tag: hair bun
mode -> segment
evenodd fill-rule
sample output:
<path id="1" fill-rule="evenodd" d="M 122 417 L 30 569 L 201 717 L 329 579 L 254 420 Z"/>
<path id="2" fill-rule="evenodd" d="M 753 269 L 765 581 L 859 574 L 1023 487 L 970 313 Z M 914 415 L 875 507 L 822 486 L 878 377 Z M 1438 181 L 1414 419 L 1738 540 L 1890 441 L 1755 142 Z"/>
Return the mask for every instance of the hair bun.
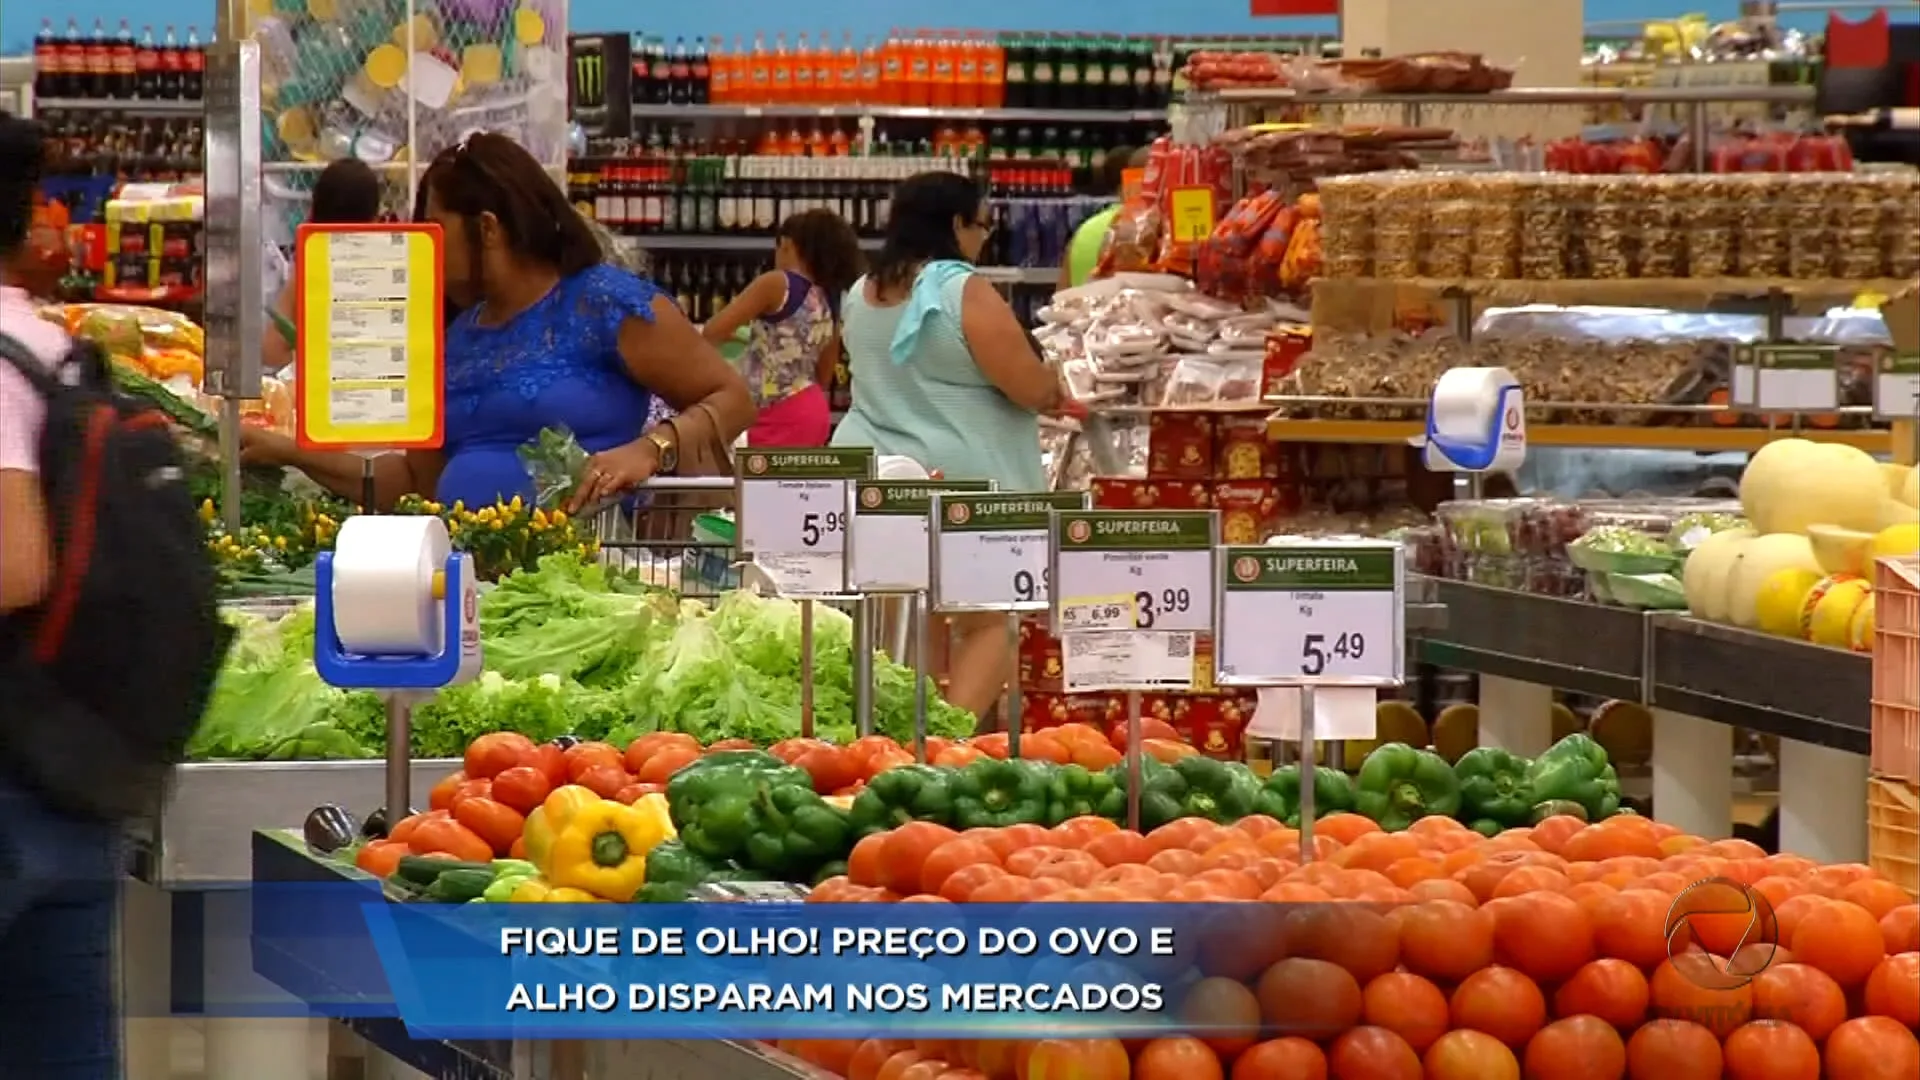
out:
<path id="1" fill-rule="evenodd" d="M 0 183 L 20 184 L 37 182 L 45 154 L 44 133 L 39 124 L 0 111 Z"/>

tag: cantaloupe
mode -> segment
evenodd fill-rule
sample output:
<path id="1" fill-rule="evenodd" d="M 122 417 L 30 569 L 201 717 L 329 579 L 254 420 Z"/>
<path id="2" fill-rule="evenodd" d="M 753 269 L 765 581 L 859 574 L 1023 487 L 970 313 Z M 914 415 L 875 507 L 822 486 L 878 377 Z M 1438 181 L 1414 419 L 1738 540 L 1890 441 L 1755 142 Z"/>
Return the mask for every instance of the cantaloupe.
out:
<path id="1" fill-rule="evenodd" d="M 1749 529 L 1736 528 L 1714 533 L 1701 542 L 1688 557 L 1683 570 L 1683 584 L 1691 613 L 1697 618 L 1722 623 L 1728 619 L 1727 586 L 1740 553 L 1756 534 Z"/>
<path id="2" fill-rule="evenodd" d="M 1910 507 L 1920 507 L 1920 469 L 1909 468 L 1904 485 L 1897 500 Z"/>
<path id="3" fill-rule="evenodd" d="M 1863 562 L 1863 567 L 1878 558 L 1913 555 L 1920 552 L 1920 521 L 1911 521 L 1887 527 L 1871 538 Z"/>
<path id="4" fill-rule="evenodd" d="M 1886 495 L 1901 501 L 1914 470 L 1912 466 L 1892 463 L 1880 463 L 1879 467 L 1886 486 Z"/>
<path id="5" fill-rule="evenodd" d="M 1801 533 L 1811 524 L 1828 524 L 1859 531 L 1875 532 L 1883 526 L 1881 503 L 1887 500 L 1887 485 L 1877 462 L 1863 451 L 1845 445 L 1816 443 L 1802 439 L 1788 438 L 1769 443 L 1756 453 L 1742 477 L 1740 489 L 1743 512 L 1760 534 Z"/>
<path id="6" fill-rule="evenodd" d="M 1848 646 L 1856 652 L 1869 652 L 1873 649 L 1876 625 L 1875 606 L 1875 597 L 1870 593 L 1856 609 L 1850 623 L 1848 637 Z"/>
<path id="7" fill-rule="evenodd" d="M 1783 533 L 1756 537 L 1737 547 L 1737 558 L 1727 584 L 1728 621 L 1743 628 L 1756 629 L 1759 623 L 1758 605 L 1762 588 L 1769 578 L 1782 571 L 1799 568 L 1819 572 L 1819 566 L 1807 536 Z"/>

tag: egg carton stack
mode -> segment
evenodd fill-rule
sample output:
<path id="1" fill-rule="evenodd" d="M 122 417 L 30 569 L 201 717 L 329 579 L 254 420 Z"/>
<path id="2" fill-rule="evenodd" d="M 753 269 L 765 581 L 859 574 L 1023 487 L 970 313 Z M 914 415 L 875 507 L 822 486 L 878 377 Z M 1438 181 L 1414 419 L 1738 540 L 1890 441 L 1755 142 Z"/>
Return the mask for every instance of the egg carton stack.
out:
<path id="1" fill-rule="evenodd" d="M 268 227 L 270 237 L 286 244 L 305 217 L 313 178 L 330 161 L 355 157 L 386 173 L 386 210 L 403 220 L 411 216 L 416 178 L 437 154 L 478 131 L 508 134 L 558 176 L 564 168 L 568 145 L 565 0 L 270 0 L 250 6 L 249 35 L 260 44 Z"/>

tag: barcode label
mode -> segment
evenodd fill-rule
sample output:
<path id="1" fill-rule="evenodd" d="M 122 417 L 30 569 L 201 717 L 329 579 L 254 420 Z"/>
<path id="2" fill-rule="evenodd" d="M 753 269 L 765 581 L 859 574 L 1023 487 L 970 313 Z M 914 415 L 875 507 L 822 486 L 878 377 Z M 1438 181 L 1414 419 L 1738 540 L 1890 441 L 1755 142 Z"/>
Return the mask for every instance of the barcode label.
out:
<path id="1" fill-rule="evenodd" d="M 1170 659 L 1191 660 L 1193 655 L 1194 634 L 1171 634 L 1168 639 L 1167 654 Z"/>

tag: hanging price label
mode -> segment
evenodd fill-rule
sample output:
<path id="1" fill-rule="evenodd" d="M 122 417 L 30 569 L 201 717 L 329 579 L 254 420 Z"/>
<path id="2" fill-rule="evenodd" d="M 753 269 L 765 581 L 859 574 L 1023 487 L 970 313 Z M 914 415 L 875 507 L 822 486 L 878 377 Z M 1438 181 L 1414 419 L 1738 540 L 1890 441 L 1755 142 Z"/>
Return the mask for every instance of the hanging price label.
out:
<path id="1" fill-rule="evenodd" d="M 1178 187 L 1168 193 L 1169 224 L 1174 241 L 1197 245 L 1207 240 L 1215 227 L 1216 219 L 1215 193 L 1211 187 Z"/>
<path id="2" fill-rule="evenodd" d="M 1289 540 L 1265 546 L 1233 546 L 1220 549 L 1220 586 L 1214 644 L 1217 683 L 1224 686 L 1395 685 L 1404 677 L 1404 555 L 1401 546 L 1389 542 Z"/>
<path id="3" fill-rule="evenodd" d="M 1120 594 L 1115 596 L 1061 602 L 1059 606 L 1059 629 L 1062 634 L 1093 631 L 1118 630 L 1131 630 L 1135 628 L 1136 615 L 1133 595 Z"/>
<path id="4" fill-rule="evenodd" d="M 1063 639 L 1063 678 L 1068 692 L 1096 690 L 1185 689 L 1193 684 L 1193 658 L 1197 634 L 1212 630 L 1215 545 L 1218 538 L 1218 515 L 1210 511 L 1163 512 L 1083 511 L 1057 513 L 1052 528 L 1054 582 L 1060 598 L 1054 622 Z"/>
<path id="5" fill-rule="evenodd" d="M 1086 492 L 1044 492 L 1040 493 L 934 494 L 931 515 L 931 604 L 936 611 L 1044 611 L 1050 607 L 1049 528 L 1054 510 L 1080 510 L 1086 508 Z"/>
<path id="6" fill-rule="evenodd" d="M 900 481 L 874 480 L 857 482 L 853 515 L 853 547 L 849 559 L 849 588 L 861 594 L 924 592 L 929 588 L 929 517 L 935 492 L 972 493 L 991 491 L 991 484 L 984 481 Z"/>
<path id="7" fill-rule="evenodd" d="M 737 537 L 742 554 L 747 555 L 774 580 L 776 590 L 783 596 L 830 596 L 844 593 L 847 586 L 848 525 L 850 518 L 850 483 L 871 476 L 874 455 L 869 448 L 809 448 L 805 449 L 754 449 L 739 457 Z"/>
<path id="8" fill-rule="evenodd" d="M 1889 420 L 1912 420 L 1920 416 L 1920 354 L 1908 353 L 1887 355 L 1881 358 L 1874 385 L 1874 409 L 1876 417 Z"/>

